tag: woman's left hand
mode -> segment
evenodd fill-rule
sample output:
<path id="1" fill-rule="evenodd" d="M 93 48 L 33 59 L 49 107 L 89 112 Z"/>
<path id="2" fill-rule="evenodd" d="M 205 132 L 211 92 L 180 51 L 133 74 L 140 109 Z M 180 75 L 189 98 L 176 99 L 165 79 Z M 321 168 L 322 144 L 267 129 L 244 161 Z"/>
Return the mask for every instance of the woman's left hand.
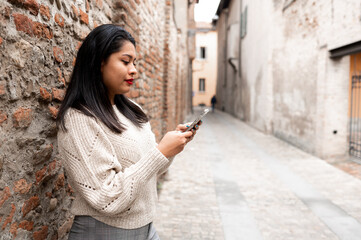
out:
<path id="1" fill-rule="evenodd" d="M 188 140 L 187 142 L 191 141 L 194 137 L 196 133 L 199 128 L 199 127 L 202 123 L 202 121 L 200 120 L 193 129 L 189 130 L 193 133 L 191 137 L 187 138 Z M 176 127 L 176 131 L 184 132 L 189 126 L 192 123 L 190 122 L 185 124 L 180 124 Z"/>

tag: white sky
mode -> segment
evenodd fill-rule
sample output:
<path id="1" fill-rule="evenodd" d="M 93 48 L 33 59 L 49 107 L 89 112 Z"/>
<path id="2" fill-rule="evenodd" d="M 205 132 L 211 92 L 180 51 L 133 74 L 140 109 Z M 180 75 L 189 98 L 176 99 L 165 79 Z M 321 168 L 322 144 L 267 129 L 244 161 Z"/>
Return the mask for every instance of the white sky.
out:
<path id="1" fill-rule="evenodd" d="M 195 5 L 195 9 L 194 11 L 195 17 L 195 21 L 200 22 L 212 22 L 212 20 L 216 13 L 220 0 L 199 0 L 199 3 Z"/>

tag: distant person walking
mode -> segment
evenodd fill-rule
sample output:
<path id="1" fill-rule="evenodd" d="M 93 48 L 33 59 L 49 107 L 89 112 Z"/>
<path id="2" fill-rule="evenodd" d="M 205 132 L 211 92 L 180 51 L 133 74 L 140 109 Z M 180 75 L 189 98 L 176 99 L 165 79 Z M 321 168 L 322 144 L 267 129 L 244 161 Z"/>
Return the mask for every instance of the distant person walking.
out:
<path id="1" fill-rule="evenodd" d="M 215 106 L 215 105 L 217 102 L 216 95 L 215 95 L 211 98 L 212 112 L 214 112 Z"/>

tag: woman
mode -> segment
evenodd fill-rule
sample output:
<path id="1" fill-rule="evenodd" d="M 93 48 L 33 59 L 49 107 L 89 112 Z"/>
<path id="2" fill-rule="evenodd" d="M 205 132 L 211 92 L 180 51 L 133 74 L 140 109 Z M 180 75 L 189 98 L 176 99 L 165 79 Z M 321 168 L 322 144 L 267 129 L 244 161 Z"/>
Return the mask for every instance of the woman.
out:
<path id="1" fill-rule="evenodd" d="M 157 198 L 156 183 L 158 174 L 166 170 L 171 163 L 171 158 L 183 150 L 186 144 L 193 138 L 195 131 L 182 132 L 188 127 L 179 124 L 176 131 L 168 132 L 157 146 L 147 117 L 138 105 L 124 96 L 130 90 L 137 72 L 135 68 L 136 57 L 135 42 L 132 36 L 119 26 L 107 24 L 96 28 L 87 36 L 79 50 L 69 86 L 62 104 L 59 110 L 57 121 L 59 127 L 58 138 L 59 151 L 62 156 L 65 169 L 70 183 L 75 190 L 75 199 L 72 206 L 71 211 L 75 216 L 74 222 L 69 235 L 69 239 L 137 239 L 142 240 L 159 238 L 152 224 L 155 214 Z"/>

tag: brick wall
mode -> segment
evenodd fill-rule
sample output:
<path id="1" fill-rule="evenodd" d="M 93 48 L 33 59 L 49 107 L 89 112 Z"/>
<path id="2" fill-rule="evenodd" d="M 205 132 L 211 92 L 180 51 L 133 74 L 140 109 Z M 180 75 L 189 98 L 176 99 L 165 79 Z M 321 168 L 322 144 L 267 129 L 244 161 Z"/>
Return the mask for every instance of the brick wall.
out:
<path id="1" fill-rule="evenodd" d="M 186 106 L 185 91 L 187 87 L 188 66 L 187 49 L 183 47 L 187 40 L 178 31 L 173 16 L 173 1 L 151 0 L 144 1 L 136 0 L 123 1 L 101 0 L 0 0 L 0 239 L 65 239 L 72 222 L 72 215 L 68 212 L 73 196 L 73 191 L 67 180 L 57 151 L 55 118 L 67 87 L 77 51 L 84 37 L 95 27 L 104 23 L 119 23 L 129 30 L 137 41 L 138 65 L 139 78 L 129 96 L 142 105 L 149 117 L 158 141 L 167 130 L 173 129 L 184 117 Z"/>

